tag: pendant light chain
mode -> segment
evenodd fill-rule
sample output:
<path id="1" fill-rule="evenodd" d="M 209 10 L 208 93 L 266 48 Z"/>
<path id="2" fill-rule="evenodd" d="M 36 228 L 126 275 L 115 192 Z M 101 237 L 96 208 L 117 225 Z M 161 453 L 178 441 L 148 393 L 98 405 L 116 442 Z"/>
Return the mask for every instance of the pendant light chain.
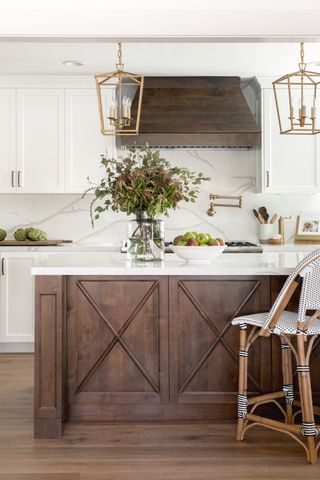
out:
<path id="1" fill-rule="evenodd" d="M 304 61 L 304 42 L 301 42 L 300 45 L 300 60 L 299 67 L 302 73 L 306 68 L 306 63 Z"/>
<path id="2" fill-rule="evenodd" d="M 118 53 L 117 51 L 118 59 L 118 63 L 116 65 L 118 71 L 122 71 L 124 66 L 124 64 L 122 62 L 122 45 L 119 41 L 118 46 Z"/>
<path id="3" fill-rule="evenodd" d="M 304 63 L 304 44 L 302 41 L 300 44 L 300 51 L 301 63 Z"/>

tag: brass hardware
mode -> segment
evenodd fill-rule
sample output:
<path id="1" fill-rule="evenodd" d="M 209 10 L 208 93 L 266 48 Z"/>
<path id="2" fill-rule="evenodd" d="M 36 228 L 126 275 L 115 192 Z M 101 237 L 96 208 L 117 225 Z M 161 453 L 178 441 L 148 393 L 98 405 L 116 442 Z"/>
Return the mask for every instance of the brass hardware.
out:
<path id="1" fill-rule="evenodd" d="M 15 174 L 14 170 L 12 170 L 11 173 L 11 185 L 13 189 L 15 186 L 14 180 Z"/>
<path id="2" fill-rule="evenodd" d="M 1 274 L 4 275 L 5 275 L 5 260 L 3 257 L 1 260 Z"/>
<path id="3" fill-rule="evenodd" d="M 212 216 L 216 213 L 215 208 L 216 207 L 225 207 L 242 208 L 242 196 L 230 196 L 220 195 L 210 194 L 209 198 L 213 201 L 210 204 L 209 208 L 206 213 L 210 216 Z M 215 203 L 215 199 L 216 201 L 218 199 L 224 199 L 237 200 L 237 204 L 229 203 Z"/>
<path id="4" fill-rule="evenodd" d="M 21 172 L 19 169 L 18 174 L 18 186 L 20 189 L 21 185 Z"/>
<path id="5" fill-rule="evenodd" d="M 307 134 L 311 135 L 320 133 L 320 128 L 316 128 L 317 112 L 320 107 L 317 97 L 317 88 L 320 82 L 320 72 L 314 72 L 306 70 L 307 65 L 304 60 L 304 43 L 300 42 L 300 54 L 299 71 L 287 74 L 273 82 L 273 89 L 275 100 L 279 126 L 280 134 L 293 134 L 298 135 Z M 289 101 L 283 102 L 280 109 L 279 94 L 285 86 L 287 90 L 286 96 Z M 294 92 L 298 92 L 297 103 L 295 105 L 294 97 Z M 286 121 L 287 125 L 285 127 L 283 122 Z M 291 87 L 297 87 L 296 89 Z"/>
<path id="6" fill-rule="evenodd" d="M 97 74 L 95 76 L 100 122 L 100 130 L 103 135 L 114 135 L 118 136 L 125 135 L 138 135 L 140 122 L 144 78 L 142 75 L 125 72 L 122 60 L 122 45 L 118 42 L 118 63 L 116 63 L 116 71 L 109 73 Z M 113 101 L 106 99 L 102 92 L 107 90 L 112 91 L 114 96 Z M 137 106 L 131 107 L 131 97 L 137 98 Z"/>
<path id="7" fill-rule="evenodd" d="M 290 220 L 291 218 L 291 216 L 287 217 L 280 216 L 279 220 L 278 221 L 278 232 L 281 237 L 281 244 L 284 244 L 285 242 L 285 220 Z"/>
<path id="8" fill-rule="evenodd" d="M 266 171 L 266 187 L 267 189 L 270 185 L 270 175 L 269 171 Z"/>

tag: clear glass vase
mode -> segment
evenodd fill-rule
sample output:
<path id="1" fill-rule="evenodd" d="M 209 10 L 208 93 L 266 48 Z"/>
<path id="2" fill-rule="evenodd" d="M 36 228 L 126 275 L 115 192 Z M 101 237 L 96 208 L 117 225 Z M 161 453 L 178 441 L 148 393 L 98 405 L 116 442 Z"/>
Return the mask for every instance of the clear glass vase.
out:
<path id="1" fill-rule="evenodd" d="M 132 261 L 160 261 L 164 260 L 165 245 L 164 242 L 164 222 L 161 220 L 155 219 L 148 217 L 147 212 L 142 210 L 136 212 L 136 219 L 130 221 L 128 225 L 128 241 L 127 258 Z"/>

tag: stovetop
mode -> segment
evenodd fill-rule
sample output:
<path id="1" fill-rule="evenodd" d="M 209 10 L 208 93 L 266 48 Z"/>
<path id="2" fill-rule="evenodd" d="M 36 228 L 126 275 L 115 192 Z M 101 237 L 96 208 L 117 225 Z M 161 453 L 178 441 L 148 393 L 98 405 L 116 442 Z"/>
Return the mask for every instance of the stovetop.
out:
<path id="1" fill-rule="evenodd" d="M 254 243 L 253 243 L 246 241 L 227 241 L 226 244 L 227 246 L 223 253 L 262 253 L 263 251 L 261 245 Z"/>

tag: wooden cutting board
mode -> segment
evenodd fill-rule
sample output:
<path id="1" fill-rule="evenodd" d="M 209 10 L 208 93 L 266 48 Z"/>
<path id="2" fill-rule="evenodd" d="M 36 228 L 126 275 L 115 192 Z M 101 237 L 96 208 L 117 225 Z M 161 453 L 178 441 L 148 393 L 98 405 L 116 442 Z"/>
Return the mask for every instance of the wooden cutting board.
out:
<path id="1" fill-rule="evenodd" d="M 9 240 L 3 240 L 5 241 L 0 241 L 0 247 L 3 246 L 56 246 L 65 243 L 71 243 L 74 241 L 70 240 L 47 240 L 35 241 L 27 240 L 23 241 Z"/>

